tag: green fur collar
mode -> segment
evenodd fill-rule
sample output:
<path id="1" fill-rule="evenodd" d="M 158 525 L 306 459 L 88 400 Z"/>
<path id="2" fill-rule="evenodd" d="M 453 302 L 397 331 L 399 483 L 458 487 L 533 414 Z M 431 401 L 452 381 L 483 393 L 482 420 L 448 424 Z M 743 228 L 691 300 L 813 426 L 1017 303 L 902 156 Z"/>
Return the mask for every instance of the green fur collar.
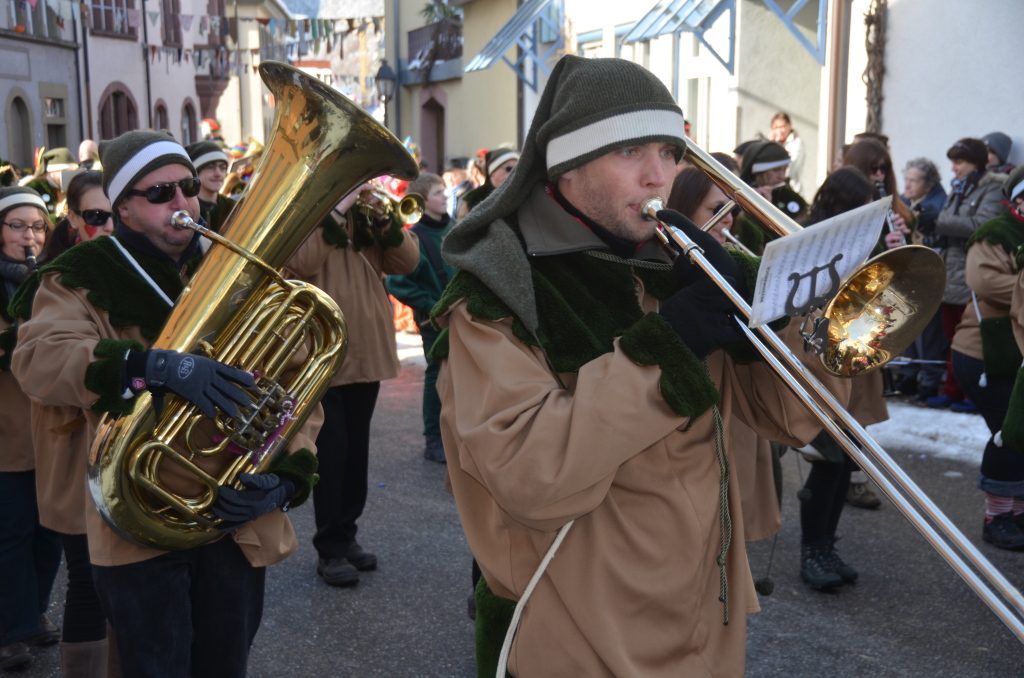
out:
<path id="1" fill-rule="evenodd" d="M 968 248 L 976 242 L 985 241 L 1001 247 L 1010 255 L 1016 257 L 1019 248 L 1024 242 L 1024 221 L 1014 216 L 1008 209 L 998 216 L 986 222 L 977 229 L 966 242 Z"/>

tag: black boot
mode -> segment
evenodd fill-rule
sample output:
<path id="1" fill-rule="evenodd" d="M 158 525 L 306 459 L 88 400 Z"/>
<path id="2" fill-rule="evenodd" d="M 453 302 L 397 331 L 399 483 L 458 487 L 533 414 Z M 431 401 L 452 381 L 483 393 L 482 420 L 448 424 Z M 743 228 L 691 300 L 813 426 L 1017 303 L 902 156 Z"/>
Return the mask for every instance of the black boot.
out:
<path id="1" fill-rule="evenodd" d="M 985 522 L 983 528 L 983 540 L 999 548 L 1010 550 L 1024 550 L 1024 532 L 1012 513 L 1008 512 L 996 516 L 990 521 Z"/>
<path id="2" fill-rule="evenodd" d="M 826 555 L 826 542 L 820 542 L 815 544 L 801 544 L 801 578 L 813 588 L 819 590 L 836 587 L 843 584 L 843 579 L 833 568 Z"/>
<path id="3" fill-rule="evenodd" d="M 834 536 L 826 537 L 825 546 L 825 556 L 831 567 L 842 579 L 844 583 L 852 583 L 858 579 L 858 572 L 850 566 L 844 563 L 838 554 L 835 548 L 835 544 L 838 538 Z"/>

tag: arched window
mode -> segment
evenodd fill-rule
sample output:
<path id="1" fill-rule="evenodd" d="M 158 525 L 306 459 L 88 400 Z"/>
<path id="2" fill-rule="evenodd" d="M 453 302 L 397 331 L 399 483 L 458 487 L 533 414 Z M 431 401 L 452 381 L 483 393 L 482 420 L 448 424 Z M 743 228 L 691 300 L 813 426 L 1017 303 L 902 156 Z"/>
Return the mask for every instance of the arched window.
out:
<path id="1" fill-rule="evenodd" d="M 186 146 L 197 141 L 198 142 L 195 110 L 191 101 L 186 101 L 182 110 L 182 145 Z"/>
<path id="2" fill-rule="evenodd" d="M 168 111 L 166 106 L 163 102 L 158 100 L 156 106 L 155 104 L 153 125 L 154 129 L 159 130 L 169 129 L 170 128 Z"/>
<path id="3" fill-rule="evenodd" d="M 101 99 L 99 114 L 100 131 L 102 140 L 112 139 L 126 132 L 138 129 L 138 122 L 137 109 L 133 98 L 123 85 L 115 82 L 110 85 Z"/>
<path id="4" fill-rule="evenodd" d="M 25 101 L 21 96 L 15 96 L 10 101 L 7 114 L 8 128 L 8 147 L 10 156 L 9 161 L 18 167 L 27 168 L 32 167 L 34 161 L 32 155 L 33 143 L 31 125 L 32 117 Z"/>

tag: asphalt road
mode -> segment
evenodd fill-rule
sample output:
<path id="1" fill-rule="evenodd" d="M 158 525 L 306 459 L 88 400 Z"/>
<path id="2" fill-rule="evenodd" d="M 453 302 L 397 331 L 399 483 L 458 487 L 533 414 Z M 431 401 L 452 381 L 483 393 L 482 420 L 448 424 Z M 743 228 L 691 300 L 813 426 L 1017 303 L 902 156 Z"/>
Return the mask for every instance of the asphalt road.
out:
<path id="1" fill-rule="evenodd" d="M 470 591 L 470 558 L 452 497 L 444 490 L 444 467 L 421 459 L 420 401 L 422 370 L 414 365 L 383 385 L 374 420 L 368 505 L 360 525 L 359 542 L 377 554 L 381 565 L 352 590 L 326 587 L 315 575 L 316 554 L 310 543 L 313 530 L 312 507 L 302 507 L 291 513 L 301 540 L 297 553 L 269 569 L 265 615 L 250 661 L 249 675 L 256 678 L 301 676 L 474 677 L 472 624 L 466 616 L 466 598 Z M 761 601 L 763 611 L 748 620 L 748 677 L 886 677 L 955 678 L 1024 676 L 1024 648 L 903 516 L 887 501 L 877 512 L 847 507 L 840 525 L 842 556 L 861 573 L 858 583 L 830 593 L 813 592 L 798 579 L 799 526 L 795 493 L 808 469 L 793 452 L 782 458 L 785 476 L 784 525 L 776 543 L 772 571 L 776 592 Z M 1024 583 L 1024 554 L 993 549 L 980 541 L 982 494 L 974 488 L 975 467 L 963 462 L 921 457 L 912 449 L 889 449 L 890 453 L 953 521 L 1017 587 Z M 58 649 L 40 649 L 36 661 L 22 676 L 60 676 Z M 754 577 L 765 575 L 773 540 L 748 545 Z M 53 603 L 50 614 L 59 624 L 62 605 Z M 52 598 L 63 600 L 63 573 Z"/>

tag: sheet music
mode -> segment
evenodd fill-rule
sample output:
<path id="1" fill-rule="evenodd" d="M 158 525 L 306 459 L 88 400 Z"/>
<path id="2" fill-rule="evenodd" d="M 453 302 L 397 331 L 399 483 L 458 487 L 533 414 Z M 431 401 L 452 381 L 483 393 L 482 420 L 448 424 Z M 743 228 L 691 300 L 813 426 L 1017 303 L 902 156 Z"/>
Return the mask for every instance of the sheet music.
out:
<path id="1" fill-rule="evenodd" d="M 766 246 L 756 283 L 750 327 L 757 327 L 785 315 L 795 316 L 824 303 L 835 295 L 842 283 L 867 260 L 878 242 L 892 200 L 890 196 L 814 225 L 794 234 L 774 240 Z"/>

